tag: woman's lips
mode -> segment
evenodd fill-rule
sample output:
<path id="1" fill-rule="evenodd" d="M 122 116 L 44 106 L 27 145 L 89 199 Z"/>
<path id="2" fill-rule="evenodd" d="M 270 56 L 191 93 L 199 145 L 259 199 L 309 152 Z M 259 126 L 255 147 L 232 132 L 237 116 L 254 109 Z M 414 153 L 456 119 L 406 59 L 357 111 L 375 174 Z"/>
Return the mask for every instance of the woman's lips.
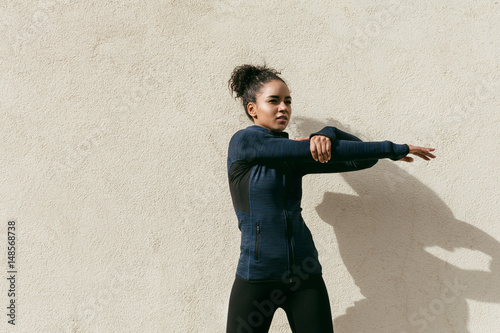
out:
<path id="1" fill-rule="evenodd" d="M 277 117 L 277 121 L 280 122 L 285 122 L 289 119 L 284 115 Z"/>

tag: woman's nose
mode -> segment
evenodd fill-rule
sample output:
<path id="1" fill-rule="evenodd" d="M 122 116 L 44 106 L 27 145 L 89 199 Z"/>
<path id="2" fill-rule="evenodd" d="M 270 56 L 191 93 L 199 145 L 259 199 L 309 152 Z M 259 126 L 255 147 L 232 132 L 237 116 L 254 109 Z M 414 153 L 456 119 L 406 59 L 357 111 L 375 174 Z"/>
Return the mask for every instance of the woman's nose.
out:
<path id="1" fill-rule="evenodd" d="M 279 110 L 282 111 L 286 111 L 288 110 L 288 106 L 283 102 L 279 104 Z"/>

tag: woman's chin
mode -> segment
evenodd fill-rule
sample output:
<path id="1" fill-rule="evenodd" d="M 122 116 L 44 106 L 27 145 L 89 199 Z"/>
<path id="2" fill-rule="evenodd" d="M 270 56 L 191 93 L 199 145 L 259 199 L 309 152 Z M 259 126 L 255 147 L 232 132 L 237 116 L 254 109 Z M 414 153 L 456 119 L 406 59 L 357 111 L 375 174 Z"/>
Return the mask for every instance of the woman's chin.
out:
<path id="1" fill-rule="evenodd" d="M 279 121 L 275 126 L 275 127 L 277 131 L 281 131 L 285 130 L 288 124 L 288 121 L 284 122 L 283 121 Z"/>

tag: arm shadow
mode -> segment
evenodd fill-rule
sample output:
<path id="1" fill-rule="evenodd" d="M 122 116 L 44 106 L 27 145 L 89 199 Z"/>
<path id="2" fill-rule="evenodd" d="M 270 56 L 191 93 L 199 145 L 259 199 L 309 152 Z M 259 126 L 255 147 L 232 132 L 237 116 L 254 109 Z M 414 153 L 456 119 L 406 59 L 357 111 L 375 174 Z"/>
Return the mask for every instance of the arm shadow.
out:
<path id="1" fill-rule="evenodd" d="M 496 239 L 474 226 L 455 218 L 452 212 L 442 199 L 430 188 L 391 161 L 382 160 L 371 169 L 341 174 L 345 181 L 350 185 L 357 195 L 326 192 L 322 201 L 316 208 L 321 219 L 332 226 L 338 242 L 340 255 L 346 267 L 364 297 L 334 320 L 336 332 L 378 332 L 382 333 L 439 332 L 469 332 L 467 327 L 469 310 L 466 300 L 500 303 L 500 244 Z M 446 251 L 453 251 L 460 248 L 482 252 L 491 258 L 490 267 L 484 270 L 460 268 L 430 253 L 428 247 L 438 247 Z M 299 118 L 297 129 L 300 133 L 315 132 L 326 124 L 307 118 Z M 356 134 L 329 120 L 328 125 Z M 335 290 L 331 290 L 331 297 L 335 297 Z"/>

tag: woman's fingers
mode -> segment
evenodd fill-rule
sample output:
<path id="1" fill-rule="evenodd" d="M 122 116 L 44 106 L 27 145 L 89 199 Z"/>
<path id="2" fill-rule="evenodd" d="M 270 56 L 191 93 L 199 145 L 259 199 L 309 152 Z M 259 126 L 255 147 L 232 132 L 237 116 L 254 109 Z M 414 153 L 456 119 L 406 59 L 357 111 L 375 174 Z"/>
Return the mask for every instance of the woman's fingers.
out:
<path id="1" fill-rule="evenodd" d="M 429 152 L 426 153 L 426 156 L 428 156 L 432 158 L 436 158 L 436 156 L 429 151 Z M 435 149 L 430 150 L 432 151 Z"/>
<path id="2" fill-rule="evenodd" d="M 328 162 L 331 158 L 331 141 L 329 138 L 326 143 L 327 155 L 327 160 Z"/>
<path id="3" fill-rule="evenodd" d="M 294 138 L 294 140 L 299 141 L 306 141 L 310 140 L 310 148 L 313 159 L 322 163 L 326 163 L 330 160 L 331 156 L 331 140 L 327 137 L 320 135 L 314 135 L 311 139 L 307 138 Z"/>
<path id="4" fill-rule="evenodd" d="M 327 158 L 326 142 L 323 141 L 325 140 L 320 140 L 321 152 L 321 157 L 320 162 L 324 163 L 328 161 Z"/>
<path id="5" fill-rule="evenodd" d="M 316 148 L 316 144 L 312 139 L 310 142 L 310 148 L 312 156 L 315 161 L 318 161 L 318 154 Z"/>
<path id="6" fill-rule="evenodd" d="M 432 158 L 436 158 L 436 156 L 431 152 L 435 150 L 435 148 L 422 147 L 410 145 L 408 145 L 410 150 L 409 153 L 417 156 L 423 159 L 428 161 Z"/>
<path id="7" fill-rule="evenodd" d="M 430 152 L 431 150 L 431 148 L 423 148 L 419 151 L 418 152 L 418 156 L 426 160 L 430 160 L 431 158 L 435 158 L 436 156 Z M 434 150 L 433 147 L 432 150 Z"/>
<path id="8" fill-rule="evenodd" d="M 319 160 L 322 164 L 323 163 L 327 162 L 326 155 L 326 146 L 325 141 L 323 138 L 325 137 L 321 137 L 316 140 L 317 142 L 319 153 Z"/>
<path id="9" fill-rule="evenodd" d="M 328 162 L 331 156 L 331 144 L 330 139 L 321 135 L 317 135 L 310 139 L 310 147 L 313 158 L 317 161 L 324 163 Z"/>

